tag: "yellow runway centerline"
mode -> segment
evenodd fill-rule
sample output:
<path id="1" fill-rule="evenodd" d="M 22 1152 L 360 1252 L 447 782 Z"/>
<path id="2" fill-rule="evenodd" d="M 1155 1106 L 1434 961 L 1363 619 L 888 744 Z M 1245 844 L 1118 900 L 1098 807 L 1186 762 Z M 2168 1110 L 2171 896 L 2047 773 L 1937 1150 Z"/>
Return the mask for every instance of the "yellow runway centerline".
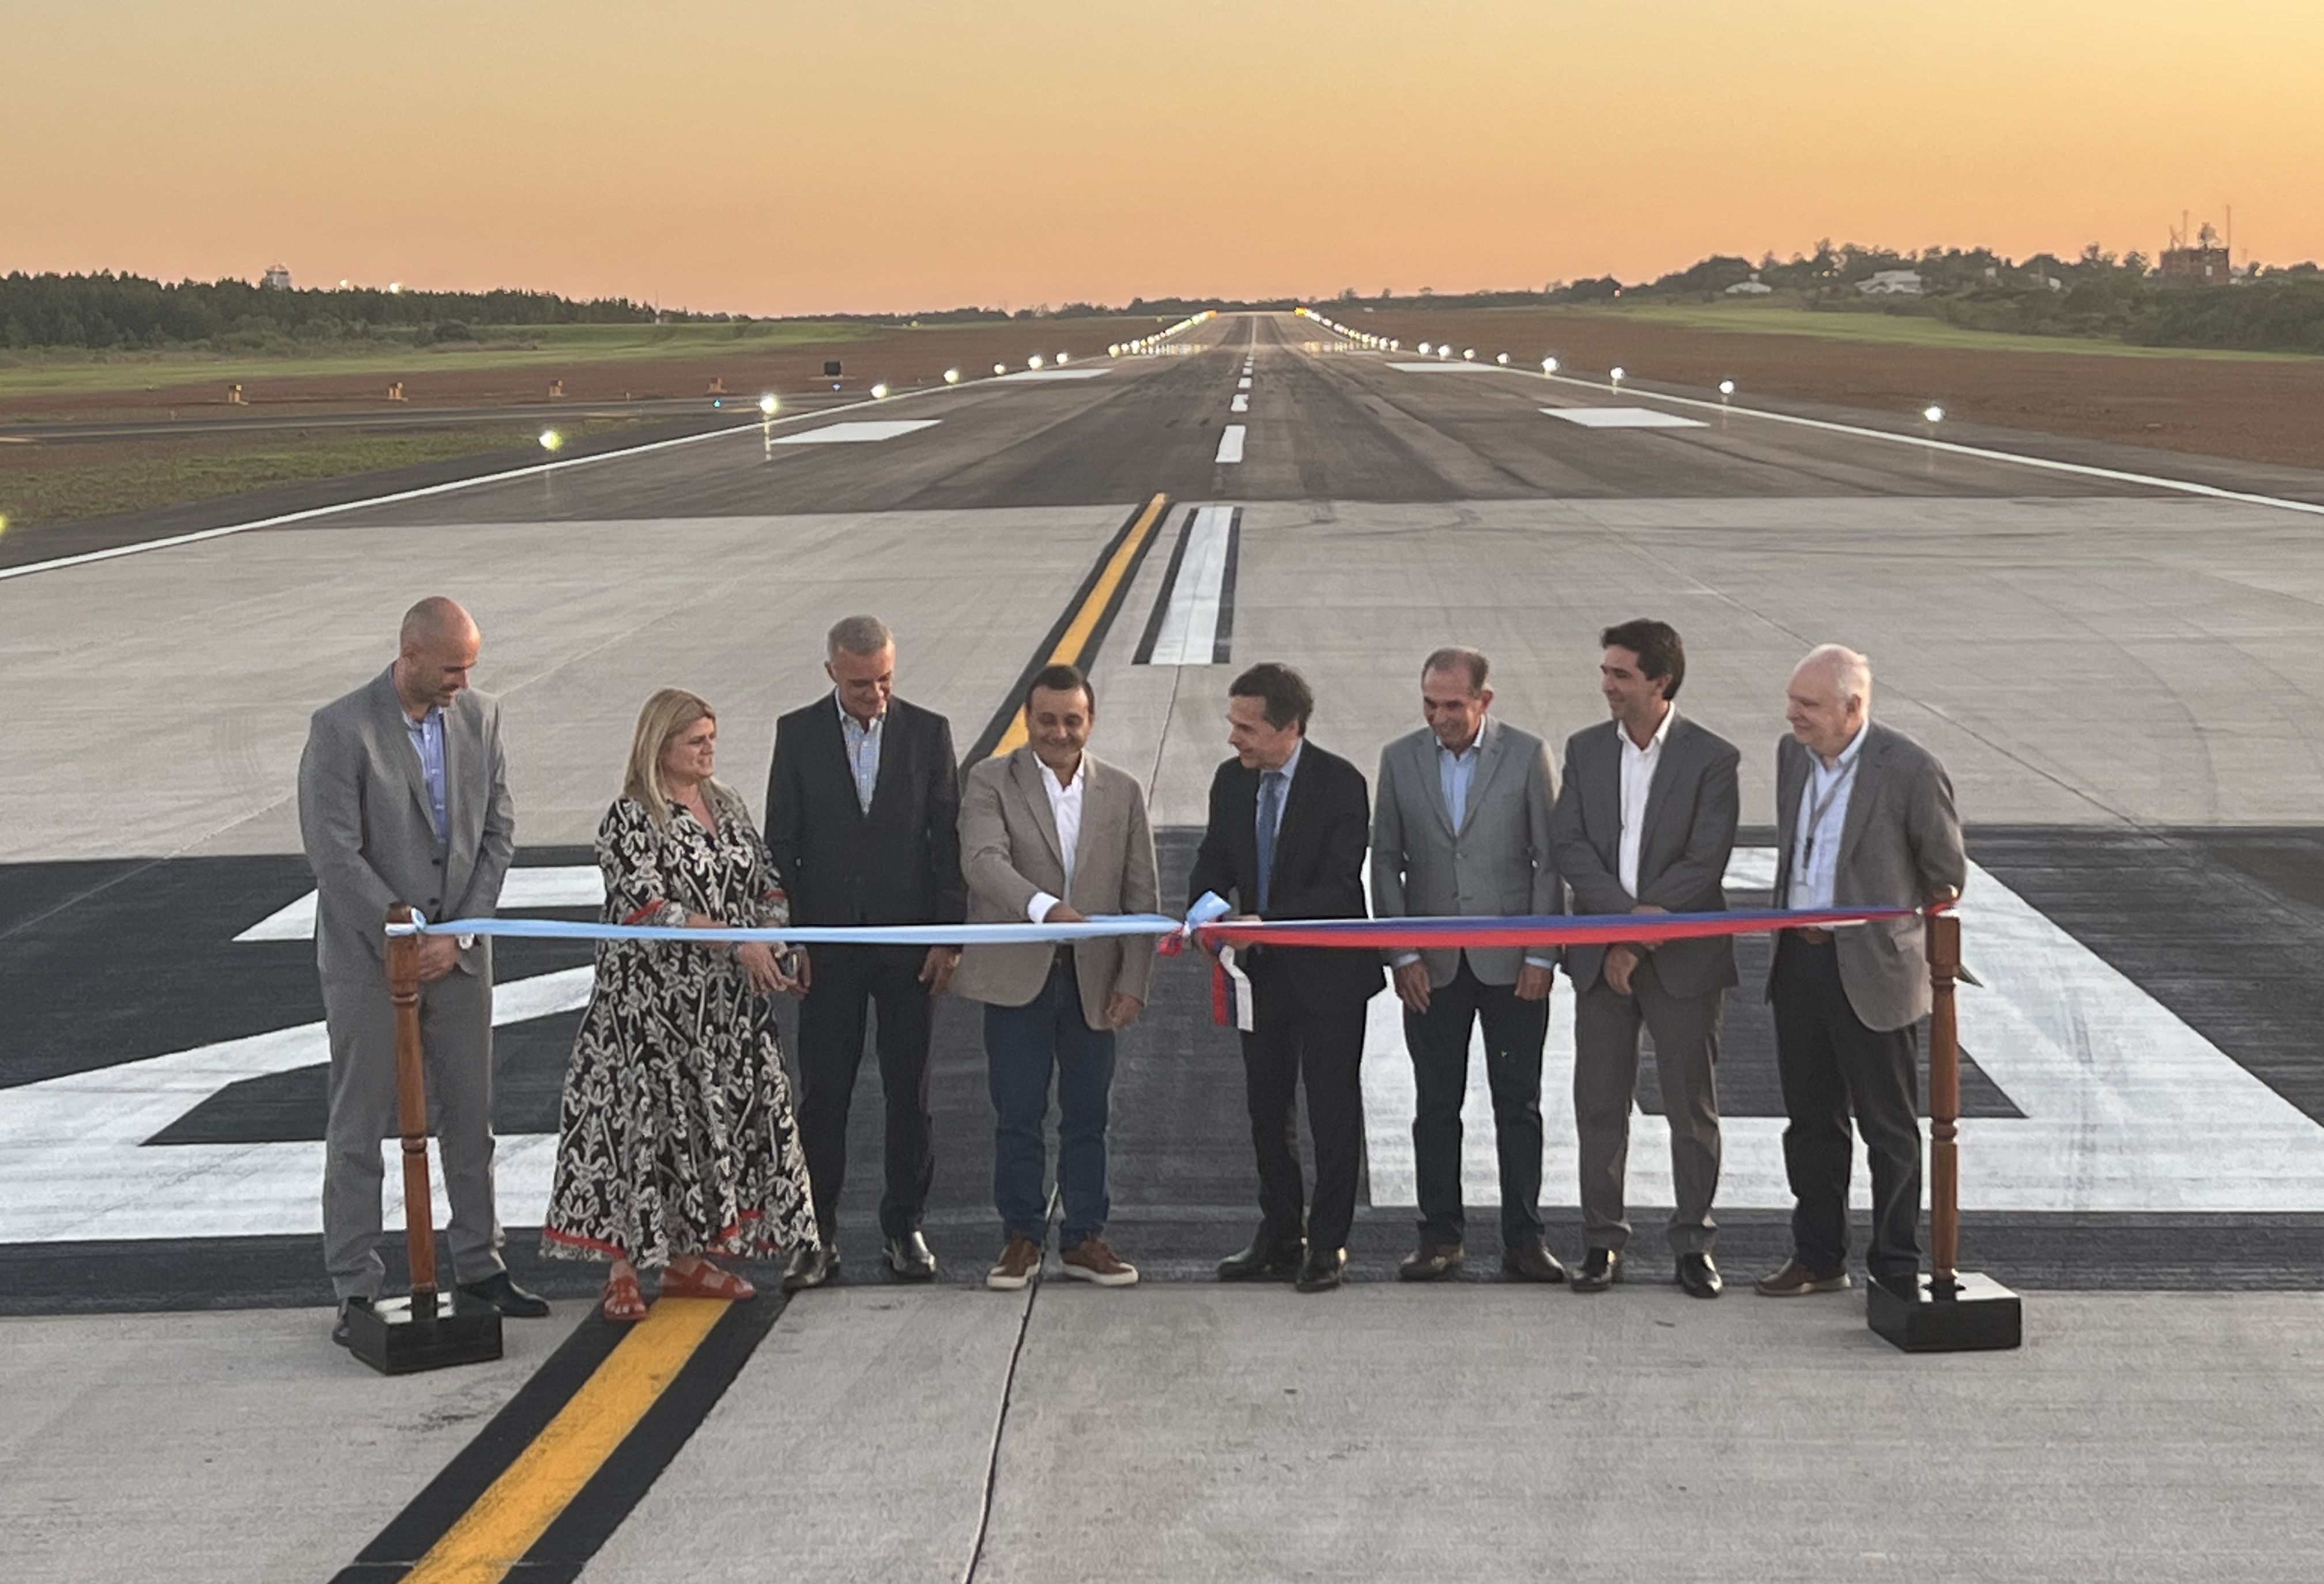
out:
<path id="1" fill-rule="evenodd" d="M 1152 497 L 1109 559 L 1045 663 L 1077 663 L 1103 613 L 1107 611 L 1129 570 L 1166 511 L 1168 496 L 1158 493 Z M 1021 710 L 1011 721 L 991 751 L 991 757 L 1003 757 L 1027 742 L 1028 736 Z"/>
<path id="2" fill-rule="evenodd" d="M 654 1302 L 649 1312 L 528 1447 L 406 1575 L 407 1584 L 497 1584 L 515 1567 L 613 1452 L 678 1375 L 729 1308 L 726 1300 L 673 1297 Z"/>

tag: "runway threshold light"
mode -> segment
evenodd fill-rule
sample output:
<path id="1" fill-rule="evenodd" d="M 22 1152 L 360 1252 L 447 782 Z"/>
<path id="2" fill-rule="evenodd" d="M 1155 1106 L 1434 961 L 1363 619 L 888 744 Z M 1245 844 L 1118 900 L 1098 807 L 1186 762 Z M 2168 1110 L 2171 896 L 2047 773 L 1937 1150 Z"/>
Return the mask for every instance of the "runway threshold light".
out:
<path id="1" fill-rule="evenodd" d="M 539 443 L 545 451 L 553 454 L 562 447 L 563 437 L 556 429 L 544 429 L 539 437 Z"/>
<path id="2" fill-rule="evenodd" d="M 761 395 L 758 404 L 762 415 L 768 418 L 773 417 L 779 410 L 779 401 L 772 393 Z"/>
<path id="3" fill-rule="evenodd" d="M 1622 380 L 1626 377 L 1626 370 L 1619 366 L 1616 366 L 1609 370 L 1609 379 L 1610 386 L 1618 388 Z"/>
<path id="4" fill-rule="evenodd" d="M 1718 391 L 1722 399 L 1730 398 L 1735 392 L 1737 388 L 1736 383 L 1732 379 L 1721 380 L 1718 387 Z"/>
<path id="5" fill-rule="evenodd" d="M 944 380 L 946 384 L 951 385 L 959 383 L 963 376 L 961 371 L 956 368 L 950 368 L 945 372 Z"/>
<path id="6" fill-rule="evenodd" d="M 1475 348 L 1463 348 L 1462 355 L 1464 361 L 1474 361 L 1476 356 Z"/>
<path id="7" fill-rule="evenodd" d="M 1420 343 L 1417 349 L 1419 354 L 1424 356 L 1431 355 L 1433 349 L 1431 342 L 1425 341 Z"/>
<path id="8" fill-rule="evenodd" d="M 1070 354 L 1061 352 L 1056 355 L 1054 362 L 1056 366 L 1065 366 L 1070 362 Z"/>
<path id="9" fill-rule="evenodd" d="M 992 365 L 992 373 L 996 377 L 1007 373 L 1006 364 L 997 363 Z"/>
<path id="10" fill-rule="evenodd" d="M 1925 421 L 1932 426 L 1941 422 L 1945 416 L 1943 408 L 1933 403 L 1923 409 L 1922 415 Z"/>
<path id="11" fill-rule="evenodd" d="M 1505 352 L 1497 355 L 1496 361 L 1499 365 L 1507 366 L 1510 364 L 1509 355 Z"/>
<path id="12" fill-rule="evenodd" d="M 871 388 L 870 393 L 874 400 L 884 400 L 890 393 L 890 387 L 884 382 L 874 383 Z"/>
<path id="13" fill-rule="evenodd" d="M 1028 360 L 1028 369 L 1035 371 L 1041 370 L 1045 365 L 1045 359 L 1039 355 L 1034 355 Z"/>
<path id="14" fill-rule="evenodd" d="M 1541 366 L 1545 374 L 1554 374 L 1559 367 L 1559 361 L 1554 355 L 1544 357 Z"/>

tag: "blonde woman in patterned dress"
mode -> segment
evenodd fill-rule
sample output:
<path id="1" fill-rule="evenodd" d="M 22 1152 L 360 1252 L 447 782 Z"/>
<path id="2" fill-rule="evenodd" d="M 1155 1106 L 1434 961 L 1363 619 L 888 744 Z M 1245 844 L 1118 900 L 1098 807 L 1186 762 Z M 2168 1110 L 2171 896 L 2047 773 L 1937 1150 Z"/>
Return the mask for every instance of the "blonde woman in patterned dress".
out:
<path id="1" fill-rule="evenodd" d="M 796 988 L 776 950 L 758 942 L 736 945 L 606 941 L 596 947 L 595 987 L 575 1045 L 564 1091 L 555 1183 L 542 1243 L 549 1255 L 612 1261 L 602 1306 L 607 1320 L 630 1322 L 646 1314 L 637 1267 L 663 1266 L 659 1295 L 750 1299 L 756 1290 L 711 1257 L 769 1257 L 813 1239 L 816 1229 L 770 995 Z M 680 927 L 781 927 L 788 916 L 761 838 L 740 798 L 713 778 L 716 722 L 709 705 L 690 692 L 663 688 L 648 700 L 638 720 L 622 795 L 604 816 L 595 845 L 606 888 L 604 922 Z"/>

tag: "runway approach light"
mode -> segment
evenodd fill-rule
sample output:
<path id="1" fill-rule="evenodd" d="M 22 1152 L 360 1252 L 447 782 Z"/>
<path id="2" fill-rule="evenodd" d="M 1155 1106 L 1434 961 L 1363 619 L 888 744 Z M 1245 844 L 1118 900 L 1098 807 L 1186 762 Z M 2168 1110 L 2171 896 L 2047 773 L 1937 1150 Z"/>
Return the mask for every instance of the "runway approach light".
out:
<path id="1" fill-rule="evenodd" d="M 543 430 L 539 437 L 539 443 L 545 451 L 553 454 L 561 448 L 564 442 L 563 437 L 557 430 L 551 428 Z"/>
<path id="2" fill-rule="evenodd" d="M 945 372 L 944 380 L 946 384 L 951 385 L 959 383 L 962 378 L 962 372 L 956 368 L 951 368 Z"/>
<path id="3" fill-rule="evenodd" d="M 1554 374 L 1560 366 L 1558 359 L 1553 355 L 1545 357 L 1542 361 L 1542 369 L 1545 374 Z"/>
<path id="4" fill-rule="evenodd" d="M 890 390 L 887 384 L 881 382 L 872 385 L 870 393 L 874 400 L 883 400 L 890 394 Z"/>
<path id="5" fill-rule="evenodd" d="M 1939 405 L 1932 404 L 1923 409 L 1922 415 L 1925 421 L 1933 426 L 1941 422 L 1944 417 L 1944 410 Z"/>
<path id="6" fill-rule="evenodd" d="M 1499 365 L 1505 366 L 1508 365 L 1511 360 L 1508 355 L 1505 352 L 1497 355 L 1496 361 Z"/>
<path id="7" fill-rule="evenodd" d="M 758 404 L 763 416 L 771 419 L 779 410 L 779 401 L 772 393 L 762 395 Z"/>
<path id="8" fill-rule="evenodd" d="M 1034 355 L 1028 360 L 1028 368 L 1036 372 L 1045 367 L 1045 359 L 1039 355 Z"/>
<path id="9" fill-rule="evenodd" d="M 1718 391 L 1722 399 L 1730 398 L 1735 392 L 1737 388 L 1736 383 L 1731 378 L 1720 382 L 1718 387 Z"/>

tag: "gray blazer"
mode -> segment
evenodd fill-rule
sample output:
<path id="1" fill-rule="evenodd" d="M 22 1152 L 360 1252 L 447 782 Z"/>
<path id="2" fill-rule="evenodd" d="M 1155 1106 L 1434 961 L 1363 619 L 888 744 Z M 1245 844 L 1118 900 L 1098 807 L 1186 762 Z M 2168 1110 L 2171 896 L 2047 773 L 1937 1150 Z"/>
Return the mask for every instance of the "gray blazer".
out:
<path id="1" fill-rule="evenodd" d="M 1834 882 L 1834 901 L 1840 906 L 1923 905 L 1937 890 L 1965 886 L 1967 863 L 1950 777 L 1933 755 L 1900 732 L 1868 722 L 1845 818 Z M 1914 917 L 1836 931 L 1840 978 L 1851 1008 L 1867 1027 L 1885 1032 L 1912 1025 L 1931 1009 L 1931 992 L 1923 921 Z M 1785 906 L 1803 790 L 1809 776 L 1810 755 L 1795 739 L 1787 734 L 1777 742 L 1777 861 L 1775 903 Z"/>
<path id="2" fill-rule="evenodd" d="M 384 921 L 392 903 L 407 902 L 432 920 L 493 915 L 513 851 L 514 810 L 506 780 L 497 700 L 467 689 L 444 709 L 447 843 L 440 849 L 433 829 L 426 785 L 390 669 L 364 686 L 315 711 L 300 769 L 299 793 L 302 841 L 318 884 L 317 950 L 319 972 L 325 980 L 377 979 L 384 972 Z M 490 940 L 481 936 L 460 956 L 460 971 L 489 978 Z"/>
<path id="3" fill-rule="evenodd" d="M 1369 865 L 1372 905 L 1375 916 L 1562 915 L 1566 909 L 1549 825 L 1554 780 L 1543 740 L 1488 717 L 1480 733 L 1479 754 L 1459 831 L 1453 830 L 1442 790 L 1436 737 L 1425 728 L 1390 742 L 1381 752 Z M 1467 952 L 1471 970 L 1482 983 L 1514 984 L 1526 949 L 1503 946 Z M 1423 953 L 1432 987 L 1443 987 L 1457 974 L 1461 952 L 1445 948 Z M 1554 961 L 1557 950 L 1541 946 L 1528 954 Z"/>
<path id="4" fill-rule="evenodd" d="M 1651 779 L 1643 818 L 1636 897 L 1620 884 L 1622 727 L 1611 720 L 1572 735 L 1566 743 L 1563 787 L 1551 819 L 1559 869 L 1572 889 L 1577 914 L 1623 915 L 1644 903 L 1674 913 L 1718 912 L 1727 908 L 1723 883 L 1739 819 L 1738 749 L 1681 714 L 1672 720 Z M 1669 942 L 1655 949 L 1655 970 L 1665 988 L 1674 996 L 1705 995 L 1738 982 L 1733 941 L 1724 938 Z M 1587 990 L 1601 974 L 1605 947 L 1576 945 L 1566 953 L 1565 968 L 1577 990 Z"/>
<path id="5" fill-rule="evenodd" d="M 1058 829 L 1041 778 L 1049 774 L 1028 745 L 977 763 L 964 776 L 959 825 L 962 870 L 968 889 L 968 923 L 1023 923 L 1034 895 L 1047 891 L 1088 916 L 1156 912 L 1159 905 L 1157 861 L 1143 789 L 1133 777 L 1084 751 L 1083 806 L 1072 887 L 1067 892 Z M 1002 1006 L 1024 1006 L 1038 995 L 1054 962 L 1055 947 L 1039 944 L 968 946 L 951 981 L 954 991 L 969 999 Z M 1111 991 L 1147 1000 L 1155 957 L 1154 942 L 1140 936 L 1078 941 L 1072 947 L 1085 1021 L 1092 1029 L 1105 1029 L 1105 1004 Z"/>

